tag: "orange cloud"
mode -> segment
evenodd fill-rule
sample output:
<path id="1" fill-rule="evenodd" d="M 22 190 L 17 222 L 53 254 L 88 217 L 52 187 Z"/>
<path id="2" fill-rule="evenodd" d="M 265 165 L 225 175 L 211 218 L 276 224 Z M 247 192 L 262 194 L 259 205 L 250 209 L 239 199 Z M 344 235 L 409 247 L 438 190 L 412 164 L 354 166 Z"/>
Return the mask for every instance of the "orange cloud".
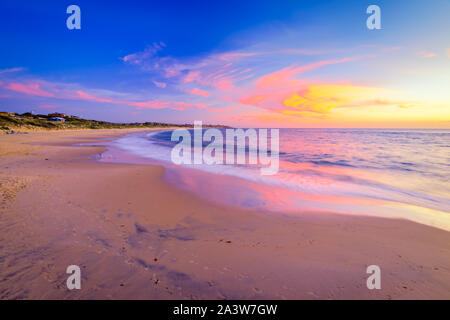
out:
<path id="1" fill-rule="evenodd" d="M 334 108 L 344 106 L 348 106 L 355 102 L 362 101 L 369 99 L 375 99 L 380 94 L 384 94 L 387 90 L 376 88 L 348 85 L 321 84 L 309 86 L 302 94 L 294 93 L 288 97 L 283 101 L 283 105 L 289 109 L 283 109 L 282 112 L 286 114 L 301 114 L 306 111 L 324 114 Z"/>
<path id="2" fill-rule="evenodd" d="M 241 104 L 246 105 L 254 106 L 274 112 L 295 115 L 303 115 L 315 116 L 326 113 L 334 107 L 341 106 L 348 104 L 356 99 L 360 99 L 364 90 L 362 87 L 335 85 L 326 85 L 318 83 L 313 83 L 300 79 L 295 79 L 295 75 L 324 66 L 343 63 L 359 59 L 362 57 L 345 57 L 347 58 L 337 59 L 325 60 L 297 67 L 293 65 L 268 74 L 256 79 L 254 86 L 249 88 L 246 95 L 240 97 L 238 100 Z"/>
<path id="3" fill-rule="evenodd" d="M 239 102 L 244 105 L 251 105 L 277 113 L 294 116 L 301 116 L 316 117 L 326 115 L 333 109 L 339 107 L 374 106 L 391 106 L 408 105 L 408 102 L 396 102 L 385 98 L 390 92 L 385 89 L 352 85 L 308 83 L 302 82 L 300 86 L 295 88 L 282 88 L 265 93 L 256 93 L 247 95 L 240 98 Z"/>

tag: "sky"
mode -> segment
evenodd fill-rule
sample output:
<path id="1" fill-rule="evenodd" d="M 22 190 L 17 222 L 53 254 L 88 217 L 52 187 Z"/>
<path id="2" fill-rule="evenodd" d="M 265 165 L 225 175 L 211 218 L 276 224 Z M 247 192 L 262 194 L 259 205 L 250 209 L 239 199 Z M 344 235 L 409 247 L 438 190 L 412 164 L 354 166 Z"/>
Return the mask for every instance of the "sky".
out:
<path id="1" fill-rule="evenodd" d="M 118 122 L 156 121 L 174 123 L 191 123 L 197 119 L 210 124 L 223 124 L 238 127 L 426 128 L 450 128 L 450 0 L 329 1 L 284 1 L 233 1 L 80 1 L 38 1 L 3 0 L 0 4 L 0 111 L 47 113 L 60 112 L 85 118 Z M 67 6 L 74 4 L 81 9 L 81 29 L 67 29 Z M 381 13 L 381 29 L 368 30 L 366 22 L 370 15 L 366 11 L 369 5 L 379 5 Z"/>

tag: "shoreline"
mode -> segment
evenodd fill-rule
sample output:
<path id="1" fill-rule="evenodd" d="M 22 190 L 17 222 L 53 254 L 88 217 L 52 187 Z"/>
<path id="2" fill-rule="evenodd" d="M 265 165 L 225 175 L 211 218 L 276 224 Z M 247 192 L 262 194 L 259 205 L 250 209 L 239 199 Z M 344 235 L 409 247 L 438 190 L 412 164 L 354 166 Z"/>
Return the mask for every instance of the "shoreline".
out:
<path id="1" fill-rule="evenodd" d="M 368 216 L 392 219 L 404 219 L 450 232 L 450 219 L 449 212 L 442 208 L 422 206 L 418 203 L 397 201 L 388 197 L 359 196 L 352 195 L 327 193 L 326 190 L 311 192 L 305 183 L 303 190 L 295 189 L 292 183 L 283 186 L 283 181 L 271 180 L 259 179 L 244 172 L 233 171 L 233 166 L 225 165 L 214 166 L 174 165 L 167 156 L 160 154 L 168 150 L 161 150 L 157 144 L 151 144 L 141 145 L 142 133 L 129 134 L 114 141 L 126 140 L 118 146 L 113 143 L 107 143 L 107 150 L 97 158 L 100 162 L 111 163 L 161 165 L 165 167 L 164 180 L 183 191 L 188 192 L 207 200 L 212 200 L 219 205 L 232 205 L 239 209 L 252 209 L 265 212 L 276 213 L 281 212 L 296 215 L 301 215 L 305 212 L 320 212 L 367 217 Z M 314 181 L 310 181 L 309 188 L 317 188 L 318 184 Z M 340 173 L 344 175 L 355 176 L 355 173 Z M 137 144 L 139 148 L 128 148 Z M 362 185 L 352 185 L 356 189 Z M 372 182 L 367 180 L 368 185 Z"/>
<path id="2" fill-rule="evenodd" d="M 0 180 L 3 196 L 0 208 L 0 248 L 0 299 L 11 299 L 268 299 L 450 299 L 450 233 L 405 220 L 323 213 L 304 213 L 301 217 L 284 214 L 274 215 L 215 204 L 180 189 L 163 180 L 165 169 L 157 165 L 111 164 L 91 160 L 105 148 L 98 146 L 73 146 L 74 143 L 92 142 L 115 137 L 131 132 L 152 131 L 147 129 L 75 130 L 0 136 Z M 82 272 L 82 290 L 70 291 L 65 287 L 66 267 L 72 264 L 80 265 Z M 367 265 L 379 264 L 382 271 L 382 290 L 368 290 L 365 286 Z"/>

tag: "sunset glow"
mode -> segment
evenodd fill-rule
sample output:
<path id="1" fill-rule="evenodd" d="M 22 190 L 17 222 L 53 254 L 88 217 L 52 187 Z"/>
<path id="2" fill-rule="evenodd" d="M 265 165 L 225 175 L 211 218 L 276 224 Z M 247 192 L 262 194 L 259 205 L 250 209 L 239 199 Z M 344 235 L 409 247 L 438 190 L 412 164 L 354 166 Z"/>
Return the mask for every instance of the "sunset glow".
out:
<path id="1" fill-rule="evenodd" d="M 380 30 L 368 30 L 365 26 L 365 9 L 363 4 L 322 4 L 315 6 L 290 4 L 283 13 L 283 27 L 275 27 L 282 17 L 260 18 L 257 12 L 244 12 L 253 23 L 242 22 L 235 26 L 218 22 L 229 34 L 221 37 L 186 20 L 186 29 L 178 29 L 174 26 L 162 30 L 147 20 L 125 22 L 133 40 L 93 41 L 103 36 L 103 28 L 114 30 L 122 27 L 111 24 L 100 28 L 91 27 L 102 6 L 86 3 L 84 9 L 94 20 L 84 20 L 84 28 L 75 32 L 52 30 L 50 24 L 36 28 L 11 28 L 13 22 L 3 18 L 0 33 L 6 50 L 2 50 L 0 64 L 0 103 L 5 110 L 23 112 L 44 112 L 48 104 L 61 112 L 110 121 L 164 121 L 182 123 L 198 120 L 235 126 L 304 127 L 379 127 L 450 128 L 450 44 L 442 41 L 450 30 L 450 25 L 442 7 L 449 7 L 448 1 L 437 1 L 442 8 L 435 13 L 422 9 L 422 3 L 404 7 L 387 2 L 383 6 L 384 27 Z M 27 54 L 13 42 L 13 38 L 28 38 L 37 56 Z M 196 38 L 180 44 L 175 41 L 187 33 L 196 33 Z M 176 21 L 178 13 L 162 10 L 160 14 L 170 21 Z M 198 19 L 206 19 L 206 11 L 191 12 Z M 302 17 L 307 14 L 320 17 L 306 23 Z M 9 4 L 8 10 L 21 10 L 20 5 Z M 338 23 L 332 19 L 336 15 L 346 18 Z M 57 47 L 61 58 L 57 63 L 54 54 Z M 261 12 L 271 11 L 270 7 L 257 7 Z M 428 37 L 426 31 L 432 28 L 435 37 Z M 57 8 L 48 7 L 49 14 L 56 14 Z M 229 14 L 230 7 L 222 13 L 224 18 Z M 406 19 L 418 15 L 421 19 Z M 193 9 L 186 5 L 186 12 Z M 64 46 L 56 45 L 63 40 Z"/>

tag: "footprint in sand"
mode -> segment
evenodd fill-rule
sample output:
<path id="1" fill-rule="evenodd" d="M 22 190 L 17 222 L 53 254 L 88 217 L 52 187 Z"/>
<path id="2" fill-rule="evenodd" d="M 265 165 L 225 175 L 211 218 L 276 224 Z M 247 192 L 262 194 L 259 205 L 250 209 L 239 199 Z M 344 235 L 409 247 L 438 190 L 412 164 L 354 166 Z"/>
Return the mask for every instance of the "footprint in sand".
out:
<path id="1" fill-rule="evenodd" d="M 259 288 L 255 288 L 257 287 L 253 288 L 253 291 L 257 294 L 262 294 L 263 290 Z"/>

